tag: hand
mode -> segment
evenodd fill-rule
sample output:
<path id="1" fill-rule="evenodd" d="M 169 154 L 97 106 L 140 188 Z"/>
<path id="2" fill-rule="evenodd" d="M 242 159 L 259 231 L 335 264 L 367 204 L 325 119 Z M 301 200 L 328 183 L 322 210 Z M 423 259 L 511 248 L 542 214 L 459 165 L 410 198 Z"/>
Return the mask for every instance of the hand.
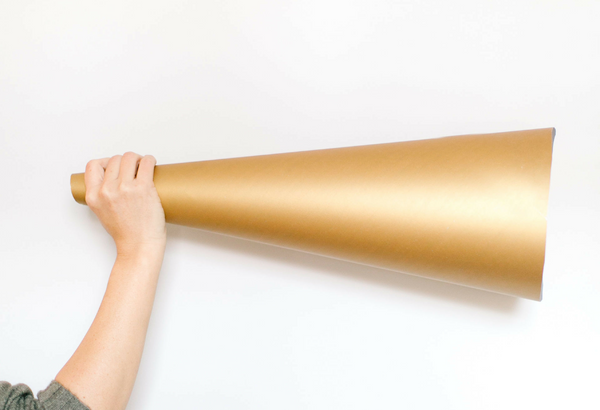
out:
<path id="1" fill-rule="evenodd" d="M 118 155 L 108 158 L 93 160 L 87 164 L 85 174 L 86 195 L 85 199 L 87 204 L 97 216 L 104 227 L 113 238 L 117 248 L 117 254 L 123 256 L 131 256 L 143 251 L 151 251 L 164 250 L 166 242 L 166 228 L 164 212 L 153 181 L 154 169 L 157 160 L 151 155 L 142 156 L 132 152 L 128 152 L 123 155 Z"/>

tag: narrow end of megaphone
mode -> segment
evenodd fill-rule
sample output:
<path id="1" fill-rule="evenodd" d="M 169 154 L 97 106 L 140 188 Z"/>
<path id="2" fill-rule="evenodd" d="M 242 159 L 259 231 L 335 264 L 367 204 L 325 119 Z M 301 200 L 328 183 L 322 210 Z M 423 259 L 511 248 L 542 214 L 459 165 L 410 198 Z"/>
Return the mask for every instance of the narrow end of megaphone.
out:
<path id="1" fill-rule="evenodd" d="M 84 175 L 86 174 L 80 173 L 71 174 L 70 183 L 71 192 L 74 199 L 78 204 L 86 205 L 85 196 L 85 182 Z"/>
<path id="2" fill-rule="evenodd" d="M 552 148 L 553 148 L 556 132 L 556 130 L 553 126 L 552 128 Z"/>

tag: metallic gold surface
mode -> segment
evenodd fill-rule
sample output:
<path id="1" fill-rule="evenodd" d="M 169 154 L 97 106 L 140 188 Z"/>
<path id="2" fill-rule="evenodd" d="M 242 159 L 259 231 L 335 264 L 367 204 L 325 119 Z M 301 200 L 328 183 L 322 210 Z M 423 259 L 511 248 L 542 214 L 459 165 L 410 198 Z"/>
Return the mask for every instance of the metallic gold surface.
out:
<path id="1" fill-rule="evenodd" d="M 165 211 L 167 222 L 199 228 L 280 246 L 534 300 L 541 300 L 542 277 L 545 256 L 546 222 L 554 128 L 490 134 L 456 136 L 422 140 L 164 165 L 156 166 L 154 181 Z M 73 174 L 71 180 L 72 193 L 77 202 L 85 204 L 85 186 L 82 174 Z"/>

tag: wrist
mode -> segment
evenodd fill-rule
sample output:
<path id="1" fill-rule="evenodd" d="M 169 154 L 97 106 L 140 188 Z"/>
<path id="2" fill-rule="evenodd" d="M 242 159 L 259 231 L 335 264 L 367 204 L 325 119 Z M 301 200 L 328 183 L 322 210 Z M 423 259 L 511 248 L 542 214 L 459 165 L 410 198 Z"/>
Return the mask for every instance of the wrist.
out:
<path id="1" fill-rule="evenodd" d="M 156 241 L 158 242 L 129 244 L 117 244 L 117 259 L 121 260 L 138 262 L 162 260 L 165 251 L 166 241 Z"/>

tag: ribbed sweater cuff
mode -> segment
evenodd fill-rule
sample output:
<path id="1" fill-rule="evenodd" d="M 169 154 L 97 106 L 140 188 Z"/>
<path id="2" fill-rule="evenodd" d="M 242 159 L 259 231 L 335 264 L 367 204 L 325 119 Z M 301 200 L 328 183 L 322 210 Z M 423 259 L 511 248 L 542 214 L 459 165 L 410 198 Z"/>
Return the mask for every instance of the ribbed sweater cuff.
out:
<path id="1" fill-rule="evenodd" d="M 46 389 L 38 393 L 38 399 L 41 405 L 44 410 L 91 410 L 87 406 L 82 403 L 78 398 L 58 382 L 54 379 Z"/>

